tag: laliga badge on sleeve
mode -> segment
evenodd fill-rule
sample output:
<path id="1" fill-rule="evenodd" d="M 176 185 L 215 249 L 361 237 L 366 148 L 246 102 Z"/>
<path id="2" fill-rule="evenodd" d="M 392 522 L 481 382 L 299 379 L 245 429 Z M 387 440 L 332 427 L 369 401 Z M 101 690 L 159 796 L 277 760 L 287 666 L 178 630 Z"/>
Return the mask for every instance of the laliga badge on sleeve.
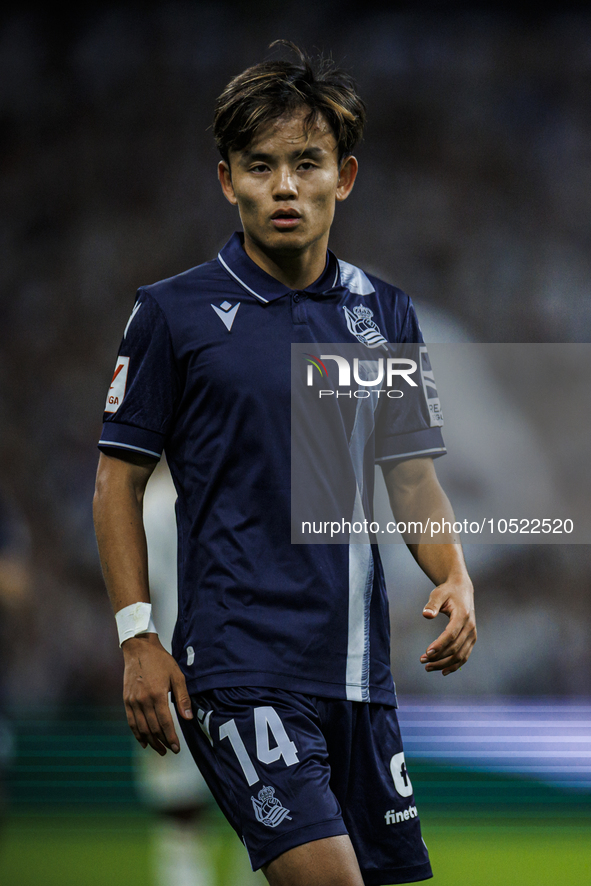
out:
<path id="1" fill-rule="evenodd" d="M 123 400 L 125 394 L 129 363 L 129 356 L 119 356 L 117 362 L 114 373 L 108 393 L 104 412 L 115 413 Z"/>

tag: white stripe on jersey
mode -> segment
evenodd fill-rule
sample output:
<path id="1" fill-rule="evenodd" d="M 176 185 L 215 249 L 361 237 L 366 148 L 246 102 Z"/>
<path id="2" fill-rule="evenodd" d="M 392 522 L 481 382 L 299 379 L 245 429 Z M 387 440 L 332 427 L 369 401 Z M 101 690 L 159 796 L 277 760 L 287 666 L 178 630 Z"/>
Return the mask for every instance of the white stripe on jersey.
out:
<path id="1" fill-rule="evenodd" d="M 355 534 L 357 539 L 349 544 L 349 604 L 346 685 L 347 700 L 369 702 L 369 647 L 370 607 L 374 573 L 374 562 L 368 533 Z M 363 463 L 366 444 L 374 429 L 374 414 L 379 401 L 377 391 L 372 389 L 370 398 L 358 399 L 355 421 L 349 444 L 349 450 L 357 484 L 355 500 L 351 522 L 363 522 L 366 517 L 363 506 L 364 468 Z M 370 361 L 360 361 L 359 365 L 369 378 L 372 372 Z"/>
<path id="2" fill-rule="evenodd" d="M 369 606 L 373 581 L 373 556 L 369 540 L 365 542 L 358 541 L 349 544 L 349 599 L 346 680 L 346 700 L 357 701 L 369 701 Z M 358 488 L 352 517 L 352 521 L 363 521 L 365 516 Z"/>

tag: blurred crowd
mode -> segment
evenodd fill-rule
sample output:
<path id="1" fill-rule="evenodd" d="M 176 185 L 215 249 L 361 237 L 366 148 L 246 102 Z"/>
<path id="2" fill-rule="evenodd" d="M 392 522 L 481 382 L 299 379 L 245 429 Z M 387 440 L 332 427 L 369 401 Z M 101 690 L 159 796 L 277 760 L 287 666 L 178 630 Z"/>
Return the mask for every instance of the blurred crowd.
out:
<path id="1" fill-rule="evenodd" d="M 368 107 L 369 125 L 358 155 L 362 170 L 352 198 L 338 211 L 331 242 L 335 253 L 403 287 L 420 305 L 432 306 L 480 342 L 586 342 L 591 331 L 591 104 L 591 15 L 571 14 L 522 17 L 516 14 L 356 12 L 348 3 L 320 2 L 303 10 L 265 1 L 255 7 L 221 2 L 89 6 L 58 18 L 51 9 L 3 13 L 0 25 L 1 242 L 0 359 L 0 619 L 3 703 L 9 706 L 119 703 L 121 666 L 114 623 L 102 584 L 91 522 L 91 499 L 103 405 L 119 342 L 138 287 L 212 258 L 237 226 L 237 217 L 220 195 L 215 173 L 217 158 L 210 129 L 214 99 L 232 75 L 265 56 L 270 41 L 283 37 L 330 54 L 356 77 Z M 479 573 L 480 627 L 497 658 L 483 655 L 468 686 L 471 692 L 590 694 L 591 552 L 581 545 L 515 549 L 488 562 Z M 425 601 L 420 597 L 413 612 L 403 607 L 396 616 L 406 638 L 395 648 L 395 660 L 420 655 L 413 626 Z M 434 691 L 439 685 L 408 681 L 409 690 Z M 528 631 L 539 657 L 523 642 Z"/>

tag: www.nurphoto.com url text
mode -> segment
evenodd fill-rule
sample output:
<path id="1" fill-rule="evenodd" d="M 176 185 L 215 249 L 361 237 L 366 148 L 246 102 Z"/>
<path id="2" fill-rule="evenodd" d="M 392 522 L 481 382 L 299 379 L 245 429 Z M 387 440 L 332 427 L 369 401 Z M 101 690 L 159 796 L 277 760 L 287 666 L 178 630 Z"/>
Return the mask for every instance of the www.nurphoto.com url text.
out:
<path id="1" fill-rule="evenodd" d="M 339 521 L 302 521 L 301 534 L 320 535 L 328 535 L 332 538 L 336 535 L 375 535 L 399 533 L 403 535 L 411 534 L 436 538 L 452 533 L 459 534 L 483 535 L 496 533 L 503 534 L 537 535 L 548 534 L 571 534 L 574 530 L 573 519 L 553 518 L 484 518 L 480 521 L 458 520 L 452 522 L 444 519 L 436 520 L 428 518 L 424 521 L 389 521 L 383 527 L 378 521 L 347 521 L 343 518 Z"/>

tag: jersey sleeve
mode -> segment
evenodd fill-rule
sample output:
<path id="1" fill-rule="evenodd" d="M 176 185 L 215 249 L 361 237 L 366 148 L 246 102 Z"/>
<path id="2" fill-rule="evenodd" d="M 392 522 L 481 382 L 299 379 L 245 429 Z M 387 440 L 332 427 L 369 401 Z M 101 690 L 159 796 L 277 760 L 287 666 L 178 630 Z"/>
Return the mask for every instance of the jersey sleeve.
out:
<path id="1" fill-rule="evenodd" d="M 171 336 L 166 319 L 159 305 L 150 294 L 140 289 L 124 333 L 105 405 L 103 429 L 98 446 L 105 453 L 116 455 L 118 450 L 133 451 L 159 459 L 162 453 L 178 399 L 180 389 Z"/>
<path id="2" fill-rule="evenodd" d="M 400 333 L 399 343 L 394 350 L 398 356 L 416 361 L 419 371 L 413 374 L 417 387 L 411 387 L 403 383 L 399 386 L 403 396 L 396 398 L 387 397 L 381 402 L 376 425 L 376 462 L 386 467 L 403 460 L 419 457 L 436 458 L 446 453 L 441 429 L 443 420 L 438 393 L 432 368 L 414 307 L 408 296 L 408 306 Z"/>

